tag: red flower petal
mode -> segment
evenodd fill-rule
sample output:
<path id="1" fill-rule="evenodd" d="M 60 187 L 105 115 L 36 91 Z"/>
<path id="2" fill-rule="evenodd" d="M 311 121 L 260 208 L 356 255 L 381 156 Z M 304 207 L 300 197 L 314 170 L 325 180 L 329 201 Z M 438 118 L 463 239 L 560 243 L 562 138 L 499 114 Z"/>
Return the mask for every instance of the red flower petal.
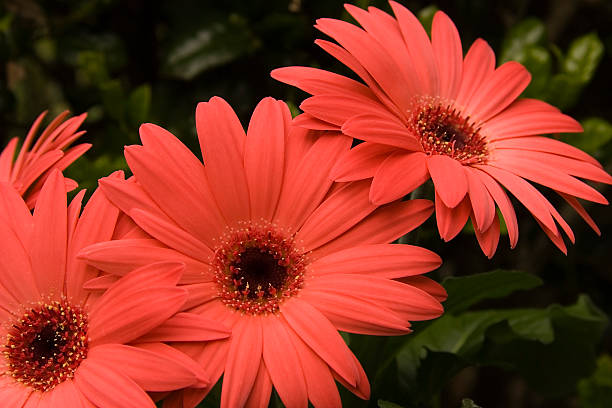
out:
<path id="1" fill-rule="evenodd" d="M 33 217 L 34 225 L 32 240 L 37 244 L 30 248 L 30 256 L 34 278 L 39 289 L 43 295 L 51 295 L 59 299 L 64 290 L 64 281 L 66 272 L 67 214 L 66 194 L 63 177 L 59 171 L 54 171 L 46 182 L 38 199 Z"/>
<path id="2" fill-rule="evenodd" d="M 187 293 L 182 289 L 173 286 L 180 277 L 183 267 L 172 263 L 158 263 L 138 269 L 119 281 L 101 296 L 92 308 L 89 314 L 89 325 L 90 345 L 103 344 L 108 342 L 119 343 L 128 342 L 143 335 L 166 320 L 177 312 L 187 298 Z"/>
<path id="3" fill-rule="evenodd" d="M 292 227 L 297 230 L 318 205 L 326 194 L 332 182 L 329 175 L 330 170 L 335 162 L 335 158 L 350 148 L 351 139 L 345 136 L 339 136 L 331 134 L 319 137 L 301 160 L 299 165 L 292 169 L 287 171 L 283 184 L 274 220 L 283 225 Z"/>
<path id="4" fill-rule="evenodd" d="M 455 101 L 457 106 L 464 108 L 470 101 L 478 89 L 495 71 L 495 54 L 487 42 L 481 39 L 477 39 L 472 45 L 466 55 L 463 64 L 463 75 L 461 85 Z"/>
<path id="5" fill-rule="evenodd" d="M 583 206 L 579 203 L 577 199 L 564 193 L 558 192 L 576 211 L 591 228 L 595 231 L 597 235 L 602 235 L 600 230 L 594 221 L 586 211 Z"/>
<path id="6" fill-rule="evenodd" d="M 495 206 L 494 201 L 478 174 L 478 170 L 473 169 L 469 167 L 465 167 L 465 172 L 468 182 L 468 191 L 476 225 L 481 230 L 487 230 L 496 216 Z"/>
<path id="7" fill-rule="evenodd" d="M 262 320 L 263 338 L 263 360 L 268 371 L 273 384 L 285 406 L 290 407 L 306 407 L 308 404 L 308 395 L 305 378 L 301 368 L 300 360 L 293 344 L 292 339 L 287 332 L 286 323 L 276 316 L 269 316 Z"/>
<path id="8" fill-rule="evenodd" d="M 481 231 L 473 220 L 472 221 L 477 239 L 480 246 L 485 255 L 490 259 L 492 258 L 496 250 L 499 241 L 500 231 L 500 227 L 499 220 L 496 216 L 489 228 L 484 231 Z"/>
<path id="9" fill-rule="evenodd" d="M 270 75 L 277 80 L 297 87 L 312 95 L 319 94 L 337 94 L 348 95 L 357 97 L 359 96 L 375 100 L 376 98 L 370 89 L 362 84 L 356 81 L 346 77 L 320 69 L 308 67 L 292 66 L 272 70 Z"/>
<path id="10" fill-rule="evenodd" d="M 378 244 L 371 244 L 352 247 L 327 255 L 312 262 L 310 266 L 314 276 L 345 273 L 369 275 L 393 279 L 409 275 L 416 275 L 431 271 L 439 267 L 443 261 L 438 255 L 424 248 L 408 245 Z"/>
<path id="11" fill-rule="evenodd" d="M 261 324 L 259 317 L 247 318 L 238 321 L 233 330 L 226 362 L 221 398 L 221 406 L 226 408 L 243 406 L 247 399 L 255 382 L 262 357 L 263 338 Z"/>
<path id="12" fill-rule="evenodd" d="M 340 182 L 353 181 L 373 177 L 381 163 L 396 149 L 392 146 L 374 143 L 361 143 L 348 151 L 338 159 L 331 171 L 330 176 L 333 180 Z"/>
<path id="13" fill-rule="evenodd" d="M 265 407 L 269 405 L 272 388 L 272 381 L 262 358 L 253 387 L 245 404 L 245 408 L 256 408 Z"/>
<path id="14" fill-rule="evenodd" d="M 151 349 L 142 348 L 121 344 L 106 344 L 89 348 L 87 360 L 95 360 L 96 364 L 116 369 L 131 379 L 145 391 L 170 391 L 191 386 L 204 385 L 208 383 L 202 368 L 193 362 L 189 358 L 170 346 L 159 344 L 159 346 Z M 186 365 L 185 360 L 191 362 Z"/>
<path id="15" fill-rule="evenodd" d="M 557 156 L 547 155 L 552 159 L 549 161 L 543 161 L 547 156 L 537 153 L 532 156 L 530 152 L 505 150 L 504 152 L 498 151 L 495 155 L 495 161 L 491 160 L 489 164 L 498 168 L 504 169 L 516 175 L 573 196 L 602 204 L 607 204 L 608 202 L 603 195 L 593 188 L 569 175 L 560 169 L 555 160 Z"/>
<path id="16" fill-rule="evenodd" d="M 388 243 L 411 231 L 423 223 L 432 214 L 432 203 L 427 200 L 411 200 L 404 202 L 396 202 L 380 207 L 359 223 L 348 231 L 334 240 L 314 250 L 312 255 L 314 259 L 341 250 L 359 245 L 379 243 Z"/>
<path id="17" fill-rule="evenodd" d="M 337 329 L 342 331 L 361 334 L 390 336 L 405 334 L 411 332 L 408 321 L 403 320 L 389 309 L 368 300 L 331 292 L 325 292 L 313 290 L 308 290 L 303 293 L 302 298 L 312 304 L 315 304 L 317 308 Z"/>
<path id="18" fill-rule="evenodd" d="M 206 316 L 189 313 L 178 313 L 137 340 L 140 342 L 166 342 L 189 341 L 209 341 L 227 338 L 231 332 L 220 322 L 206 317 Z"/>
<path id="19" fill-rule="evenodd" d="M 214 97 L 208 101 L 198 104 L 196 112 L 196 126 L 210 188 L 226 220 L 235 221 L 249 219 L 249 195 L 245 171 L 243 165 L 244 147 L 246 136 L 242 127 L 232 108 L 222 98 Z"/>
<path id="20" fill-rule="evenodd" d="M 463 166 L 455 160 L 445 155 L 432 155 L 427 158 L 427 166 L 432 179 L 436 188 L 436 192 L 440 197 L 447 207 L 453 208 L 457 206 L 466 194 L 468 189 L 468 185 Z"/>
<path id="21" fill-rule="evenodd" d="M 505 63 L 496 69 L 494 73 L 480 86 L 466 107 L 466 112 L 468 112 L 480 123 L 488 120 L 495 115 L 503 110 L 515 100 L 520 95 L 530 82 L 531 76 L 524 66 L 514 61 L 510 61 Z"/>
<path id="22" fill-rule="evenodd" d="M 316 208 L 304 223 L 297 235 L 297 239 L 302 241 L 304 248 L 308 251 L 321 246 L 339 236 L 355 225 L 365 217 L 376 209 L 376 205 L 370 204 L 368 198 L 370 187 L 369 181 L 364 180 L 348 183 L 342 187 L 323 202 Z"/>
<path id="23" fill-rule="evenodd" d="M 304 342 L 324 361 L 348 383 L 353 385 L 357 384 L 358 372 L 354 362 L 352 354 L 333 325 L 321 313 L 308 303 L 295 297 L 285 302 L 281 305 L 281 312 L 291 327 Z"/>
<path id="24" fill-rule="evenodd" d="M 314 407 L 320 407 L 341 408 L 341 402 L 339 393 L 333 377 L 327 364 L 302 341 L 292 329 L 286 332 L 290 335 L 292 343 L 295 347 L 301 364 L 308 391 L 308 397 Z"/>
<path id="25" fill-rule="evenodd" d="M 389 1 L 395 15 L 404 40 L 406 49 L 410 55 L 411 60 L 414 65 L 414 70 L 418 79 L 417 95 L 437 94 L 439 90 L 439 83 L 438 72 L 435 59 L 429 38 L 423 27 L 417 18 L 403 6 L 393 1 Z M 396 82 L 393 86 L 397 87 L 401 84 Z"/>
<path id="26" fill-rule="evenodd" d="M 505 170 L 490 166 L 479 165 L 475 166 L 487 173 L 510 191 L 530 212 L 550 230 L 556 234 L 557 229 L 549 210 L 543 201 L 547 201 L 541 193 L 525 180 Z"/>
<path id="27" fill-rule="evenodd" d="M 448 208 L 440 198 L 438 193 L 436 190 L 435 196 L 436 219 L 438 230 L 442 239 L 446 242 L 450 241 L 460 233 L 466 222 L 471 210 L 469 201 L 467 197 L 462 200 L 460 204 L 453 208 Z"/>
<path id="28" fill-rule="evenodd" d="M 440 90 L 439 95 L 450 100 L 454 99 L 457 95 L 462 81 L 463 57 L 461 42 L 458 31 L 453 23 L 445 13 L 438 11 L 434 16 L 431 32 L 431 42 L 433 51 L 436 58 L 439 75 L 440 85 Z"/>
<path id="29" fill-rule="evenodd" d="M 486 135 L 487 139 L 493 141 L 503 140 L 508 138 L 565 132 L 582 132 L 582 126 L 574 119 L 558 111 L 558 109 L 542 101 L 530 99 L 521 99 L 515 101 L 505 109 L 482 125 L 481 130 L 482 134 Z"/>
<path id="30" fill-rule="evenodd" d="M 285 103 L 267 97 L 258 104 L 251 118 L 247 132 L 244 162 L 244 166 L 249 189 L 252 219 L 271 219 L 276 208 L 282 184 L 283 176 L 285 149 L 285 137 L 286 131 L 291 121 L 291 115 Z"/>
<path id="31" fill-rule="evenodd" d="M 518 138 L 509 138 L 501 140 L 497 140 L 490 145 L 497 149 L 505 149 L 528 150 L 547 153 L 571 158 L 591 164 L 601 169 L 601 164 L 591 156 L 579 149 L 566 143 L 548 137 L 534 136 L 527 136 Z"/>
<path id="32" fill-rule="evenodd" d="M 179 282 L 183 284 L 206 281 L 212 279 L 210 266 L 169 248 L 165 247 L 157 241 L 152 239 L 124 239 L 98 243 L 90 246 L 80 252 L 79 257 L 86 260 L 90 265 L 107 272 L 117 275 L 123 276 L 137 268 L 153 263 L 164 261 L 181 263 L 186 266 Z"/>
<path id="33" fill-rule="evenodd" d="M 511 202 L 507 195 L 501 187 L 498 182 L 486 173 L 478 169 L 473 169 L 475 174 L 477 175 L 484 184 L 498 206 L 506 224 L 511 246 L 513 249 L 516 245 L 518 240 L 518 225 L 515 212 Z"/>
<path id="34" fill-rule="evenodd" d="M 69 242 L 66 278 L 66 294 L 73 299 L 84 299 L 82 287 L 85 282 L 97 276 L 99 272 L 86 264 L 82 259 L 77 259 L 77 255 L 84 247 L 93 243 L 111 240 L 114 231 L 119 212 L 118 208 L 111 204 L 105 196 L 102 190 L 96 190 L 89 200 L 80 217 L 77 224 L 73 235 Z M 75 210 L 80 212 L 80 200 Z M 74 208 L 72 202 L 70 209 Z M 131 256 L 136 256 L 133 252 Z"/>
<path id="35" fill-rule="evenodd" d="M 413 153 L 395 152 L 387 157 L 379 166 L 374 176 L 370 193 L 370 200 L 375 204 L 379 205 L 388 203 L 401 198 L 408 194 L 426 182 L 429 178 L 429 172 L 426 163 L 426 155 L 420 152 Z"/>
<path id="36" fill-rule="evenodd" d="M 323 18 L 317 20 L 316 28 L 333 38 L 353 56 L 369 73 L 397 106 L 407 106 L 414 92 L 408 84 L 410 80 L 403 75 L 401 70 L 385 50 L 381 48 L 375 40 L 364 31 L 351 24 L 338 20 Z"/>
<path id="37" fill-rule="evenodd" d="M 75 376 L 75 382 L 80 391 L 92 402 L 97 406 L 101 406 L 111 408 L 142 408 L 146 407 L 155 408 L 155 404 L 137 383 L 121 372 L 115 369 L 108 367 L 100 361 L 96 359 L 84 359 L 78 369 Z M 114 392 L 109 392 L 109 390 L 114 390 Z"/>

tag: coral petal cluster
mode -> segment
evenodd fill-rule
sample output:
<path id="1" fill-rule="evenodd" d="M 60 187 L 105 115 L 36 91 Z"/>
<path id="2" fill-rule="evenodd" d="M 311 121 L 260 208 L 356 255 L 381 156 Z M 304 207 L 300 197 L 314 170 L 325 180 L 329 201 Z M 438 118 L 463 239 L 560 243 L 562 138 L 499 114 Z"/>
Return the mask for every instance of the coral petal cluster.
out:
<path id="1" fill-rule="evenodd" d="M 518 242 L 518 226 L 514 210 L 507 195 L 506 189 L 529 210 L 553 243 L 566 253 L 562 232 L 573 242 L 573 232 L 552 204 L 530 182 L 550 188 L 566 200 L 598 232 L 597 228 L 576 198 L 607 205 L 607 200 L 596 190 L 579 179 L 611 184 L 612 178 L 595 159 L 570 145 L 541 135 L 583 131 L 580 124 L 551 105 L 535 99 L 517 99 L 530 82 L 531 76 L 523 66 L 513 60 L 495 68 L 495 53 L 483 39 L 476 40 L 464 56 L 458 31 L 448 16 L 439 10 L 434 16 L 430 38 L 416 17 L 402 5 L 390 1 L 395 18 L 374 7 L 364 10 L 351 5 L 345 7 L 362 28 L 346 22 L 327 18 L 317 20 L 316 28 L 338 42 L 316 40 L 318 45 L 353 71 L 362 82 L 320 69 L 304 67 L 287 67 L 271 71 L 274 78 L 297 87 L 313 95 L 300 104 L 304 113 L 296 118 L 295 124 L 310 129 L 341 130 L 343 134 L 365 141 L 343 155 L 331 173 L 338 182 L 372 178 L 371 202 L 382 204 L 397 200 L 431 179 L 435 187 L 436 214 L 439 233 L 445 241 L 455 238 L 470 217 L 483 252 L 490 258 L 495 253 L 499 238 L 500 222 L 495 210 L 497 206 L 507 226 L 511 247 Z"/>
<path id="2" fill-rule="evenodd" d="M 273 386 L 286 406 L 341 406 L 335 379 L 361 398 L 369 397 L 369 384 L 364 371 L 337 331 L 394 336 L 410 332 L 410 321 L 430 319 L 440 316 L 445 292 L 436 282 L 419 275 L 437 268 L 442 260 L 435 254 L 420 247 L 388 244 L 425 221 L 434 209 L 428 200 L 415 200 L 379 206 L 368 202 L 369 181 L 336 184 L 328 177 L 337 157 L 349 150 L 351 139 L 338 133 L 318 135 L 291 125 L 291 117 L 285 103 L 267 97 L 255 109 L 246 134 L 232 109 L 224 100 L 216 97 L 197 106 L 196 123 L 204 164 L 196 158 L 176 137 L 159 127 L 145 123 L 140 130 L 142 146 L 127 146 L 125 155 L 135 177 L 129 180 L 103 179 L 100 184 L 107 197 L 152 238 L 101 243 L 86 248 L 80 255 L 92 265 L 111 274 L 122 275 L 124 271 L 163 258 L 183 262 L 187 267 L 179 284 L 189 292 L 187 311 L 225 323 L 233 329 L 229 339 L 181 348 L 204 366 L 214 383 L 223 374 L 221 407 L 267 406 Z M 189 389 L 166 398 L 164 407 L 194 407 L 209 390 Z"/>

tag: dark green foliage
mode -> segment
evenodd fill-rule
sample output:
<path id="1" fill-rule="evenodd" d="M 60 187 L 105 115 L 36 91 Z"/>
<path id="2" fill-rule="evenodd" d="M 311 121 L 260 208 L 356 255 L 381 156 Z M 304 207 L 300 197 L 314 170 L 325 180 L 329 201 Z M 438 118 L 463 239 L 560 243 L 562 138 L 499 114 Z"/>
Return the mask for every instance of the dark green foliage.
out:
<path id="1" fill-rule="evenodd" d="M 588 378 L 581 380 L 578 385 L 579 399 L 580 403 L 583 408 L 605 408 L 612 399 L 612 358 L 607 354 L 601 356 L 597 361 L 597 370 Z"/>
<path id="2" fill-rule="evenodd" d="M 575 391 L 576 383 L 582 378 L 589 375 L 595 368 L 596 347 L 608 322 L 607 317 L 595 307 L 587 296 L 581 296 L 575 304 L 568 306 L 554 305 L 544 308 L 487 309 L 474 311 L 463 311 L 464 304 L 460 302 L 450 307 L 449 313 L 432 322 L 416 326 L 415 333 L 404 339 L 402 344 L 391 351 L 393 342 L 388 342 L 378 353 L 378 364 L 374 381 L 374 397 L 391 400 L 408 407 L 429 406 L 433 398 L 457 372 L 470 365 L 494 365 L 520 373 L 533 389 L 551 397 L 567 395 Z M 480 287 L 484 293 L 494 286 L 505 287 L 504 291 L 491 290 L 488 297 L 505 296 L 512 292 L 537 286 L 538 280 L 524 273 L 501 270 L 484 274 L 446 280 L 445 287 L 459 299 L 473 297 L 472 287 Z M 361 360 L 371 364 L 373 358 L 355 346 L 374 341 L 371 337 L 359 336 L 357 343 L 351 335 L 351 345 Z M 373 347 L 363 346 L 362 350 L 369 350 L 372 354 Z M 478 300 L 485 297 L 473 296 Z"/>
<path id="3" fill-rule="evenodd" d="M 482 300 L 490 298 L 496 298 L 503 297 L 517 290 L 527 290 L 538 286 L 543 282 L 538 277 L 518 271 L 512 271 L 498 270 L 496 271 L 458 278 L 450 277 L 444 281 L 444 286 L 448 294 L 448 300 L 444 303 L 446 313 L 456 314 L 463 311 Z"/>

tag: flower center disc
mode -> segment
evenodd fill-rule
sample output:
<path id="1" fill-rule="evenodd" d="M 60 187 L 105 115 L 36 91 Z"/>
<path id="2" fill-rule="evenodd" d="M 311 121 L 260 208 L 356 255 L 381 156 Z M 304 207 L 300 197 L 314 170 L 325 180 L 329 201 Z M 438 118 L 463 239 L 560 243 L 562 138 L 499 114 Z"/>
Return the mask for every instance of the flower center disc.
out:
<path id="1" fill-rule="evenodd" d="M 446 155 L 465 164 L 485 163 L 488 153 L 486 140 L 479 133 L 479 129 L 475 129 L 468 117 L 463 117 L 454 109 L 437 104 L 425 103 L 410 120 L 413 130 L 418 136 L 424 151 L 431 155 L 436 154 Z"/>
<path id="2" fill-rule="evenodd" d="M 219 296 L 226 305 L 244 313 L 256 314 L 278 313 L 280 303 L 285 299 L 295 295 L 303 285 L 304 266 L 306 262 L 306 256 L 297 249 L 292 238 L 288 238 L 282 233 L 269 225 L 259 226 L 249 225 L 238 230 L 233 230 L 225 236 L 221 244 L 217 249 L 213 264 L 215 272 L 215 279 L 219 286 Z"/>
<path id="3" fill-rule="evenodd" d="M 48 391 L 67 379 L 72 378 L 81 361 L 86 357 L 88 348 L 87 327 L 86 315 L 80 309 L 62 300 L 48 303 L 27 310 L 20 319 L 13 324 L 9 330 L 3 352 L 7 362 L 7 370 L 6 374 L 12 376 L 15 380 L 40 391 Z"/>

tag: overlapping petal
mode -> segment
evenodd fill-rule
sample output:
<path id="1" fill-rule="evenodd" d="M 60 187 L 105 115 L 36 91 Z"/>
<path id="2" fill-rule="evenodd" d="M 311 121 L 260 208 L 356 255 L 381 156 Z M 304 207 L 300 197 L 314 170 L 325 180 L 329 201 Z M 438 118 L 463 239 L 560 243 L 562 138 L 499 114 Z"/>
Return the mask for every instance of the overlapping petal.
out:
<path id="1" fill-rule="evenodd" d="M 44 182 L 51 174 L 54 169 L 62 171 L 87 151 L 92 145 L 87 143 L 80 144 L 70 148 L 70 145 L 86 132 L 77 130 L 86 118 L 86 113 L 67 119 L 69 112 L 65 111 L 53 119 L 40 134 L 36 136 L 43 120 L 48 112 L 44 111 L 34 121 L 17 154 L 16 149 L 19 138 L 12 138 L 0 154 L 0 181 L 10 183 L 19 194 L 23 196 L 29 207 L 33 209 Z M 69 190 L 75 189 L 77 183 L 72 180 L 65 179 L 66 186 L 70 186 Z"/>
<path id="2" fill-rule="evenodd" d="M 104 290 L 91 314 L 98 322 L 90 328 L 92 345 L 104 341 L 210 341 L 199 346 L 185 343 L 176 347 L 202 365 L 213 383 L 223 374 L 221 407 L 267 405 L 273 387 L 287 407 L 340 403 L 334 377 L 361 398 L 369 397 L 368 379 L 337 330 L 353 328 L 355 332 L 394 335 L 409 333 L 410 321 L 438 317 L 442 311 L 439 302 L 428 290 L 440 295 L 441 290 L 432 282 L 420 282 L 415 286 L 392 279 L 419 275 L 439 267 L 441 259 L 423 248 L 388 244 L 423 223 L 432 213 L 432 203 L 422 199 L 380 206 L 369 201 L 370 181 L 363 178 L 347 183 L 333 183 L 330 173 L 338 158 L 349 151 L 351 139 L 337 131 L 310 132 L 291 125 L 288 107 L 283 103 L 267 97 L 256 107 L 245 134 L 228 103 L 217 97 L 198 106 L 196 121 L 204 162 L 204 166 L 168 133 L 149 124 L 140 128 L 143 145 L 126 147 L 126 155 L 135 175 L 130 181 L 108 178 L 100 182 L 109 199 L 150 236 L 146 237 L 126 237 L 88 246 L 79 252 L 79 258 L 111 275 L 90 279 L 85 285 L 93 294 Z M 194 407 L 210 390 L 193 387 L 167 396 L 164 407 Z M 170 271 L 151 278 L 151 269 L 159 269 L 161 260 L 177 262 L 171 282 L 180 286 L 168 288 L 161 284 Z M 195 172 L 206 171 L 201 191 L 192 192 L 196 185 L 179 173 L 187 172 L 185 163 L 178 164 L 174 152 Z M 334 76 L 319 75 L 317 70 L 297 69 L 301 84 L 316 80 L 333 81 Z M 146 311 L 129 298 L 134 296 L 164 299 Z M 220 228 L 203 221 L 218 209 Z M 385 154 L 384 150 L 364 153 L 363 161 Z M 351 97 L 373 97 L 358 86 Z M 371 30 L 377 30 L 386 17 L 377 14 Z M 325 290 L 325 281 L 336 287 L 346 284 L 345 290 Z M 209 194 L 207 205 L 196 203 L 202 194 Z M 426 170 L 424 153 L 414 153 L 422 156 L 421 174 Z M 123 314 L 123 324 L 112 322 L 118 314 Z M 139 281 L 148 281 L 145 294 Z M 396 39 L 402 41 L 401 32 L 395 31 Z M 368 285 L 376 289 L 374 295 L 367 290 Z M 388 118 L 395 120 L 382 109 L 378 110 Z M 414 142 L 406 147 L 419 148 Z M 136 280 L 135 272 L 144 276 Z"/>
<path id="3" fill-rule="evenodd" d="M 346 181 L 373 177 L 370 198 L 376 204 L 388 203 L 402 198 L 428 179 L 432 179 L 435 190 L 438 225 L 441 238 L 451 240 L 473 212 L 480 244 L 487 236 L 487 256 L 493 251 L 496 229 L 490 227 L 499 220 L 495 210 L 496 205 L 508 224 L 511 247 L 516 246 L 518 229 L 511 203 L 507 199 L 504 188 L 514 194 L 545 227 L 548 236 L 558 236 L 550 211 L 537 203 L 543 196 L 527 180 L 543 185 L 569 197 L 607 204 L 604 196 L 578 178 L 612 184 L 612 178 L 594 158 L 574 147 L 542 135 L 564 132 L 582 132 L 582 127 L 578 122 L 542 100 L 518 99 L 529 83 L 531 75 L 520 63 L 509 61 L 496 68 L 495 53 L 483 39 L 476 39 L 464 57 L 458 31 L 449 17 L 439 10 L 433 18 L 430 39 L 417 17 L 400 4 L 390 1 L 393 16 L 373 7 L 364 10 L 351 5 L 345 7 L 362 28 L 343 21 L 319 18 L 316 27 L 338 43 L 318 39 L 315 43 L 358 75 L 362 83 L 334 74 L 294 67 L 281 68 L 272 72 L 274 78 L 312 94 L 301 105 L 305 113 L 294 120 L 301 126 L 312 129 L 339 128 L 344 134 L 363 141 L 342 157 L 332 173 L 336 181 Z M 487 177 L 475 169 L 500 168 L 514 176 Z M 586 212 L 572 202 L 573 206 L 584 219 Z"/>
<path id="4" fill-rule="evenodd" d="M 159 262 L 136 268 L 134 263 L 124 271 L 124 278 L 117 274 L 100 276 L 100 270 L 76 257 L 85 246 L 113 238 L 120 211 L 110 203 L 101 191 L 96 191 L 80 215 L 84 190 L 67 206 L 65 182 L 59 170 L 53 169 L 41 189 L 32 216 L 28 210 L 26 204 L 8 184 L 0 183 L 3 194 L 0 203 L 3 211 L 0 217 L 0 240 L 3 253 L 0 262 L 0 318 L 4 351 L 0 359 L 2 404 L 9 406 L 53 407 L 62 406 L 91 408 L 98 406 L 118 407 L 129 406 L 140 407 L 155 406 L 146 391 L 170 391 L 185 387 L 205 388 L 210 382 L 203 368 L 185 354 L 160 341 L 204 341 L 226 338 L 230 332 L 218 322 L 186 313 L 178 313 L 188 296 L 188 291 L 177 286 L 185 268 L 183 263 Z M 20 343 L 30 338 L 48 343 L 42 354 L 39 346 Z M 82 287 L 87 280 L 94 281 L 93 292 Z M 63 129 L 78 126 L 71 122 L 57 130 L 60 137 Z M 147 343 L 142 345 L 132 342 L 148 335 Z M 51 146 L 69 142 L 63 139 L 52 139 Z M 33 350 L 31 355 L 22 353 L 24 345 Z M 160 375 L 158 366 L 164 366 L 169 374 Z M 115 173 L 109 180 L 119 180 L 123 175 Z M 46 352 L 53 352 L 57 357 L 48 360 Z M 46 149 L 45 143 L 33 147 Z M 166 332 L 173 327 L 171 336 Z"/>

